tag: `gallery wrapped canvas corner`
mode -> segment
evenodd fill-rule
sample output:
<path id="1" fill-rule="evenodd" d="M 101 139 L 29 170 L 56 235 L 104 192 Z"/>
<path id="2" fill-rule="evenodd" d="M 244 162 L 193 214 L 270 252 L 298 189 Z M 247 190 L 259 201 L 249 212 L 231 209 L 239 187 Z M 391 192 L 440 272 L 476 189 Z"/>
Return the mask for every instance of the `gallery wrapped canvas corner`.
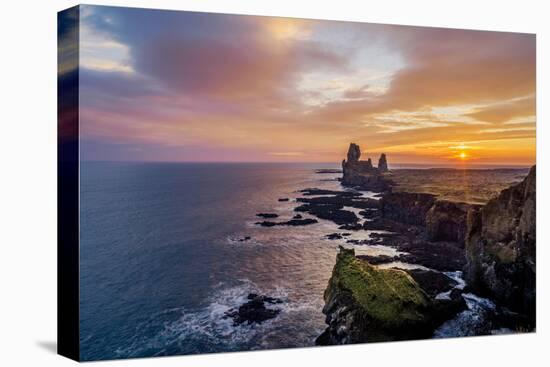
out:
<path id="1" fill-rule="evenodd" d="M 82 5 L 58 13 L 58 353 L 82 361 L 226 352 L 534 332 L 536 328 L 536 176 L 535 35 L 529 34 L 319 20 Z"/>

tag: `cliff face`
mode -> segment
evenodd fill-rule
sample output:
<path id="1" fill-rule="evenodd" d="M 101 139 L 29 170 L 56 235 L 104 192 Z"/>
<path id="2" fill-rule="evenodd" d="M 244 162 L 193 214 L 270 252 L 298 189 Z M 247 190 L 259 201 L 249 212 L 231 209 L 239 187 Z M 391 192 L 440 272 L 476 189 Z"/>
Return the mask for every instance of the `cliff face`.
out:
<path id="1" fill-rule="evenodd" d="M 464 245 L 467 228 L 467 214 L 470 209 L 479 207 L 474 205 L 462 203 L 457 203 L 444 200 L 437 200 L 426 214 L 426 227 L 428 238 L 433 241 L 452 241 Z"/>
<path id="2" fill-rule="evenodd" d="M 349 250 L 340 247 L 333 273 L 324 295 L 326 304 L 323 310 L 328 326 L 324 333 L 316 339 L 317 344 L 326 345 L 426 338 L 431 336 L 434 327 L 443 320 L 461 309 L 464 305 L 458 300 L 435 300 L 405 271 L 394 269 L 379 269 L 356 257 L 353 249 Z"/>
<path id="3" fill-rule="evenodd" d="M 381 199 L 380 204 L 382 216 L 387 219 L 395 220 L 395 221 L 408 224 L 425 226 L 427 213 L 436 201 L 436 197 L 430 194 L 401 192 L 397 193 L 388 193 Z"/>
<path id="4" fill-rule="evenodd" d="M 360 147 L 356 143 L 351 143 L 348 150 L 347 159 L 342 161 L 343 176 L 341 182 L 343 186 L 359 187 L 365 190 L 380 191 L 385 191 L 389 190 L 391 185 L 388 179 L 383 176 L 383 173 L 389 171 L 385 154 L 382 154 L 379 161 L 379 167 L 377 168 L 373 166 L 371 158 L 365 161 L 359 159 L 361 155 Z"/>
<path id="5" fill-rule="evenodd" d="M 528 175 L 522 182 L 502 191 L 498 197 L 489 201 L 486 205 L 481 208 L 473 209 L 468 213 L 466 239 L 466 250 L 467 264 L 465 268 L 465 274 L 470 285 L 479 291 L 488 293 L 493 297 L 512 310 L 526 315 L 533 327 L 535 319 L 535 276 L 536 258 L 535 254 L 536 232 L 536 166 L 533 166 Z"/>

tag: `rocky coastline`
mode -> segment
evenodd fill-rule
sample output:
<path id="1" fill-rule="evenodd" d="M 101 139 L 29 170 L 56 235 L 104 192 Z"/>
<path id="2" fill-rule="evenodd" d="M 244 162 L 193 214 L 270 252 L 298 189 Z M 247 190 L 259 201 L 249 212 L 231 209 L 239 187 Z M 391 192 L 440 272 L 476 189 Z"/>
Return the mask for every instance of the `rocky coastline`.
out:
<path id="1" fill-rule="evenodd" d="M 366 218 L 361 227 L 374 232 L 369 239 L 353 244 L 383 245 L 395 248 L 401 253 L 394 256 L 355 256 L 354 252 L 341 247 L 328 285 L 324 294 L 327 329 L 315 342 L 322 345 L 428 338 L 432 336 L 436 327 L 465 309 L 465 290 L 494 299 L 498 304 L 499 316 L 512 331 L 532 331 L 535 327 L 535 236 L 536 168 L 532 167 L 527 177 L 521 182 L 501 192 L 499 196 L 482 205 L 441 200 L 430 193 L 392 192 L 392 182 L 388 178 L 386 156 L 381 157 L 383 170 L 371 166 L 371 160 L 359 162 L 360 148 L 351 143 L 347 159 L 343 163 L 342 185 L 359 189 L 384 192 L 381 199 L 361 214 Z M 396 262 L 420 264 L 431 270 L 380 269 L 375 266 Z M 465 273 L 466 287 L 458 287 L 443 272 L 461 272 Z"/>
<path id="2" fill-rule="evenodd" d="M 379 341 L 402 340 L 437 337 L 437 327 L 469 310 L 471 303 L 479 297 L 487 297 L 496 303 L 490 314 L 491 321 L 485 325 L 465 326 L 471 328 L 464 335 L 479 335 L 491 333 L 493 328 L 505 328 L 511 332 L 535 330 L 535 236 L 536 168 L 532 167 L 528 175 L 520 182 L 504 190 L 496 197 L 483 204 L 450 200 L 431 193 L 396 190 L 387 156 L 381 153 L 377 167 L 373 166 L 372 159 L 361 160 L 360 146 L 352 143 L 342 166 L 341 190 L 309 188 L 298 191 L 299 196 L 293 199 L 295 215 L 289 221 L 273 222 L 265 220 L 255 224 L 263 227 L 308 225 L 317 223 L 321 220 L 331 221 L 341 230 L 324 236 L 324 240 L 335 241 L 359 248 L 364 245 L 371 248 L 380 247 L 394 249 L 388 253 L 372 255 L 356 254 L 354 250 L 340 246 L 330 280 L 324 293 L 325 306 L 322 310 L 326 317 L 327 329 L 315 340 L 318 345 L 346 344 Z M 263 219 L 277 218 L 276 213 L 257 213 Z M 366 235 L 357 239 L 353 235 L 364 231 Z"/>

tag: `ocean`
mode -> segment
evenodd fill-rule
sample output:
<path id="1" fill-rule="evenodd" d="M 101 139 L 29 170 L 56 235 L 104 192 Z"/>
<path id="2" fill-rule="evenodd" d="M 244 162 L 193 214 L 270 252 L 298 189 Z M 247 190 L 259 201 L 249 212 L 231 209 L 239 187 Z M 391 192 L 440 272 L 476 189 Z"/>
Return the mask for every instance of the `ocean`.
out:
<path id="1" fill-rule="evenodd" d="M 81 359 L 89 360 L 313 346 L 315 339 L 325 328 L 323 292 L 329 280 L 339 246 L 345 242 L 325 239 L 326 235 L 338 231 L 336 224 L 322 220 L 315 224 L 296 227 L 289 226 L 263 227 L 254 224 L 261 220 L 256 213 L 277 213 L 280 221 L 291 219 L 296 205 L 293 199 L 300 196 L 299 190 L 310 187 L 340 190 L 339 173 L 316 173 L 316 169 L 339 168 L 329 164 L 245 163 L 175 163 L 83 162 L 81 168 L 80 319 Z M 283 299 L 283 303 L 270 306 L 281 310 L 277 317 L 259 324 L 243 324 L 236 326 L 224 313 L 245 303 L 248 293 L 256 293 Z M 356 254 L 393 255 L 397 251 L 390 247 L 357 245 Z M 451 320 L 434 335 L 440 337 L 470 335 L 468 329 L 456 331 L 454 324 L 461 320 Z M 498 182 L 510 181 L 511 174 L 500 175 L 487 171 Z M 369 231 L 358 231 L 346 239 L 366 239 Z M 470 310 L 490 301 L 482 299 L 478 302 L 472 297 Z"/>

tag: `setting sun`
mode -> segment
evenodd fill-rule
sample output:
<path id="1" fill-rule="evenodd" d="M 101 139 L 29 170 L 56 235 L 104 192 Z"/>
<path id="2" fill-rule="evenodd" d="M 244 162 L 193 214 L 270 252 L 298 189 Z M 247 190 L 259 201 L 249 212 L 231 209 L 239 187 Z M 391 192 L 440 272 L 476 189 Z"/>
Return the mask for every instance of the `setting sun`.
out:
<path id="1" fill-rule="evenodd" d="M 465 160 L 467 157 L 466 153 L 464 152 L 460 152 L 459 157 L 461 160 Z"/>

